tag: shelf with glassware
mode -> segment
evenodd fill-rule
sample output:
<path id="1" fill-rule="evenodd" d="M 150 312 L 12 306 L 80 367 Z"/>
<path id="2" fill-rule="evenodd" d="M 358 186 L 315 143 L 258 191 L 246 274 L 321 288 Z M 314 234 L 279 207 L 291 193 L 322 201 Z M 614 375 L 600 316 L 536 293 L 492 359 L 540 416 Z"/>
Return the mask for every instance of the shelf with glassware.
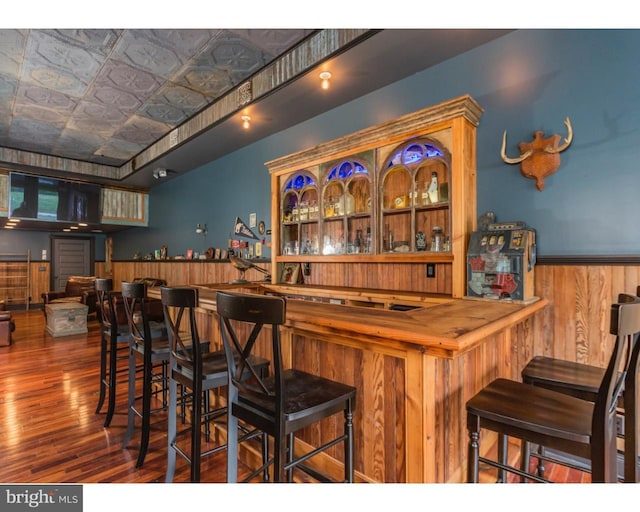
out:
<path id="1" fill-rule="evenodd" d="M 334 164 L 329 164 L 324 172 L 322 200 L 323 207 L 322 224 L 322 245 L 319 253 L 323 255 L 359 255 L 372 254 L 374 250 L 372 234 L 372 180 L 369 168 L 371 164 L 366 163 L 365 159 L 346 158 Z"/>
<path id="2" fill-rule="evenodd" d="M 319 204 L 317 186 L 317 178 L 311 173 L 302 171 L 287 179 L 283 190 L 280 216 L 282 220 L 281 237 L 281 255 L 317 254 L 318 248 L 318 242 Z"/>
<path id="3" fill-rule="evenodd" d="M 395 148 L 382 167 L 380 183 L 381 212 L 380 235 L 382 253 L 407 253 L 420 252 L 447 253 L 451 251 L 450 240 L 451 227 L 449 214 L 450 208 L 448 186 L 450 179 L 450 158 L 447 150 L 435 142 L 425 138 L 410 141 Z"/>
<path id="4" fill-rule="evenodd" d="M 450 175 L 448 151 L 436 142 L 425 138 L 418 138 L 393 146 L 380 174 L 380 186 L 376 186 L 375 172 L 370 172 L 375 158 L 375 151 L 364 152 L 356 157 L 348 157 L 283 176 L 280 208 L 281 228 L 279 261 L 284 261 L 313 261 L 376 261 L 422 261 L 451 262 L 449 235 L 451 229 L 448 190 Z M 377 202 L 375 191 L 380 198 L 379 216 L 373 207 Z"/>
<path id="5" fill-rule="evenodd" d="M 322 173 L 320 167 L 299 171 L 284 178 L 284 184 L 282 188 L 280 252 L 281 256 L 322 256 L 355 254 L 362 255 L 373 253 L 372 214 L 372 185 L 367 168 L 359 160 L 342 160 L 336 165 L 328 164 L 320 187 L 316 177 Z M 318 189 L 322 189 L 322 198 L 318 197 Z"/>
<path id="6" fill-rule="evenodd" d="M 338 286 L 366 286 L 370 284 L 385 289 L 400 285 L 403 289 L 435 291 L 462 297 L 466 292 L 466 250 L 469 233 L 476 229 L 476 129 L 483 110 L 470 96 L 464 95 L 441 103 L 265 163 L 271 175 L 273 235 L 272 275 L 277 276 L 278 268 L 285 263 L 319 263 L 310 274 L 311 284 Z M 286 184 L 297 179 L 302 172 L 314 177 L 313 187 L 319 212 L 317 220 L 294 220 L 287 194 L 300 202 L 304 181 L 295 192 Z M 367 172 L 366 191 L 358 191 L 359 173 L 346 174 L 346 169 L 359 160 Z M 436 276 L 425 275 L 424 263 L 435 263 Z M 363 266 L 347 268 L 354 263 Z"/>

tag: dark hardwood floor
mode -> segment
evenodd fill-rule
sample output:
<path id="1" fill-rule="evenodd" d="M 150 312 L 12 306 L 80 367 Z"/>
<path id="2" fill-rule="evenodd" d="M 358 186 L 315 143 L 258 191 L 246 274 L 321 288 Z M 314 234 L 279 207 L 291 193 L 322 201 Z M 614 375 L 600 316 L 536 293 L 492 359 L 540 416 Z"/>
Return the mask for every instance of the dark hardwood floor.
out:
<path id="1" fill-rule="evenodd" d="M 99 326 L 96 320 L 88 320 L 89 334 L 54 338 L 46 333 L 42 310 L 13 311 L 16 326 L 11 347 L 0 347 L 0 478 L 1 483 L 125 483 L 164 482 L 166 459 L 166 418 L 163 413 L 154 415 L 149 448 L 143 468 L 135 469 L 139 443 L 139 429 L 135 431 L 130 447 L 123 448 L 122 443 L 126 427 L 126 384 L 121 385 L 116 413 L 110 427 L 103 428 L 104 413 L 95 414 L 98 397 Z M 203 459 L 201 481 L 214 483 L 226 481 L 226 451 Z M 588 474 L 560 467 L 548 468 L 548 474 L 555 482 L 590 482 Z M 186 461 L 178 456 L 174 482 L 188 482 L 189 469 Z M 491 481 L 495 477 L 489 472 L 483 472 L 481 481 Z"/>

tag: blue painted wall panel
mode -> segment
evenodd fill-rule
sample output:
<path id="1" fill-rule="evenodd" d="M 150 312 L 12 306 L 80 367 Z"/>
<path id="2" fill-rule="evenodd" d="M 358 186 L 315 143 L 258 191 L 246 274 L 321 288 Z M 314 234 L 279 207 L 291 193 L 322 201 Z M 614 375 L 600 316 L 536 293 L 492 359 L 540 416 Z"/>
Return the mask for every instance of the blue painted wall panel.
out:
<path id="1" fill-rule="evenodd" d="M 418 74 L 367 95 L 292 128 L 274 135 L 151 190 L 150 228 L 130 230 L 114 235 L 115 258 L 130 258 L 136 250 L 145 253 L 167 243 L 170 255 L 183 254 L 186 249 L 203 250 L 210 246 L 225 246 L 236 214 L 247 222 L 252 211 L 270 227 L 270 179 L 264 162 L 463 94 L 470 94 L 486 109 L 478 129 L 478 213 L 493 209 L 500 221 L 523 220 L 538 231 L 538 248 L 541 255 L 603 254 L 635 254 L 640 252 L 640 228 L 633 214 L 640 188 L 640 175 L 637 168 L 640 155 L 640 53 L 640 30 L 519 30 Z M 517 156 L 517 142 L 531 140 L 534 130 L 565 135 L 564 117 L 569 116 L 574 128 L 574 142 L 562 156 L 561 170 L 547 180 L 544 192 L 537 191 L 534 181 L 522 177 L 517 166 L 506 165 L 499 156 L 503 130 L 508 130 L 508 155 Z M 195 224 L 206 222 L 210 230 L 206 238 L 195 234 Z"/>

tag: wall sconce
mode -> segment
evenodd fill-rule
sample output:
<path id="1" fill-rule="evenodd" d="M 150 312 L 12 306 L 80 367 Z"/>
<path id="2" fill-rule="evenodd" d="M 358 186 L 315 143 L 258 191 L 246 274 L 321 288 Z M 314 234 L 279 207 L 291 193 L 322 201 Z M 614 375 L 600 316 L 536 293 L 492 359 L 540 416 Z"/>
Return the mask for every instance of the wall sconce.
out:
<path id="1" fill-rule="evenodd" d="M 243 115 L 241 118 L 243 122 L 242 123 L 242 127 L 245 129 L 249 129 L 250 127 L 250 123 L 251 117 L 248 115 Z"/>
<path id="2" fill-rule="evenodd" d="M 202 224 L 198 223 L 195 230 L 197 234 L 202 234 L 200 235 L 206 236 L 207 232 L 207 228 L 206 224 Z"/>
<path id="3" fill-rule="evenodd" d="M 329 81 L 332 76 L 332 74 L 328 71 L 322 71 L 319 76 L 321 80 L 321 85 L 322 89 L 326 90 L 328 89 L 330 85 Z"/>

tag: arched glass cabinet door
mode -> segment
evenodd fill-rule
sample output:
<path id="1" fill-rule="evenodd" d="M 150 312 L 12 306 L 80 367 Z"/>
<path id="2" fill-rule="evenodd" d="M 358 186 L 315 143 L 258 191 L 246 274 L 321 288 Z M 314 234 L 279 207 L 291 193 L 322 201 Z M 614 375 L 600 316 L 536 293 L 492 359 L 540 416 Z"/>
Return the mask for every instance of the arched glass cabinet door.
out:
<path id="1" fill-rule="evenodd" d="M 410 252 L 431 251 L 431 235 L 435 227 L 442 230 L 442 243 L 436 247 L 440 252 L 446 252 L 450 250 L 446 241 L 450 235 L 450 205 L 448 189 L 450 178 L 450 156 L 447 150 L 439 143 L 428 138 L 418 138 L 405 142 L 394 149 L 382 164 L 380 174 L 379 195 L 381 219 L 378 235 L 382 241 L 382 252 Z"/>
<path id="2" fill-rule="evenodd" d="M 285 181 L 281 196 L 281 210 L 280 214 L 282 219 L 281 242 L 280 250 L 282 255 L 318 254 L 319 248 L 319 203 L 317 183 L 315 176 L 310 172 L 302 170 L 294 173 Z"/>
<path id="3" fill-rule="evenodd" d="M 374 247 L 372 219 L 372 184 L 371 175 L 366 163 L 358 159 L 348 158 L 328 165 L 323 180 L 322 201 L 323 205 L 321 254 L 366 254 L 374 252 Z"/>

